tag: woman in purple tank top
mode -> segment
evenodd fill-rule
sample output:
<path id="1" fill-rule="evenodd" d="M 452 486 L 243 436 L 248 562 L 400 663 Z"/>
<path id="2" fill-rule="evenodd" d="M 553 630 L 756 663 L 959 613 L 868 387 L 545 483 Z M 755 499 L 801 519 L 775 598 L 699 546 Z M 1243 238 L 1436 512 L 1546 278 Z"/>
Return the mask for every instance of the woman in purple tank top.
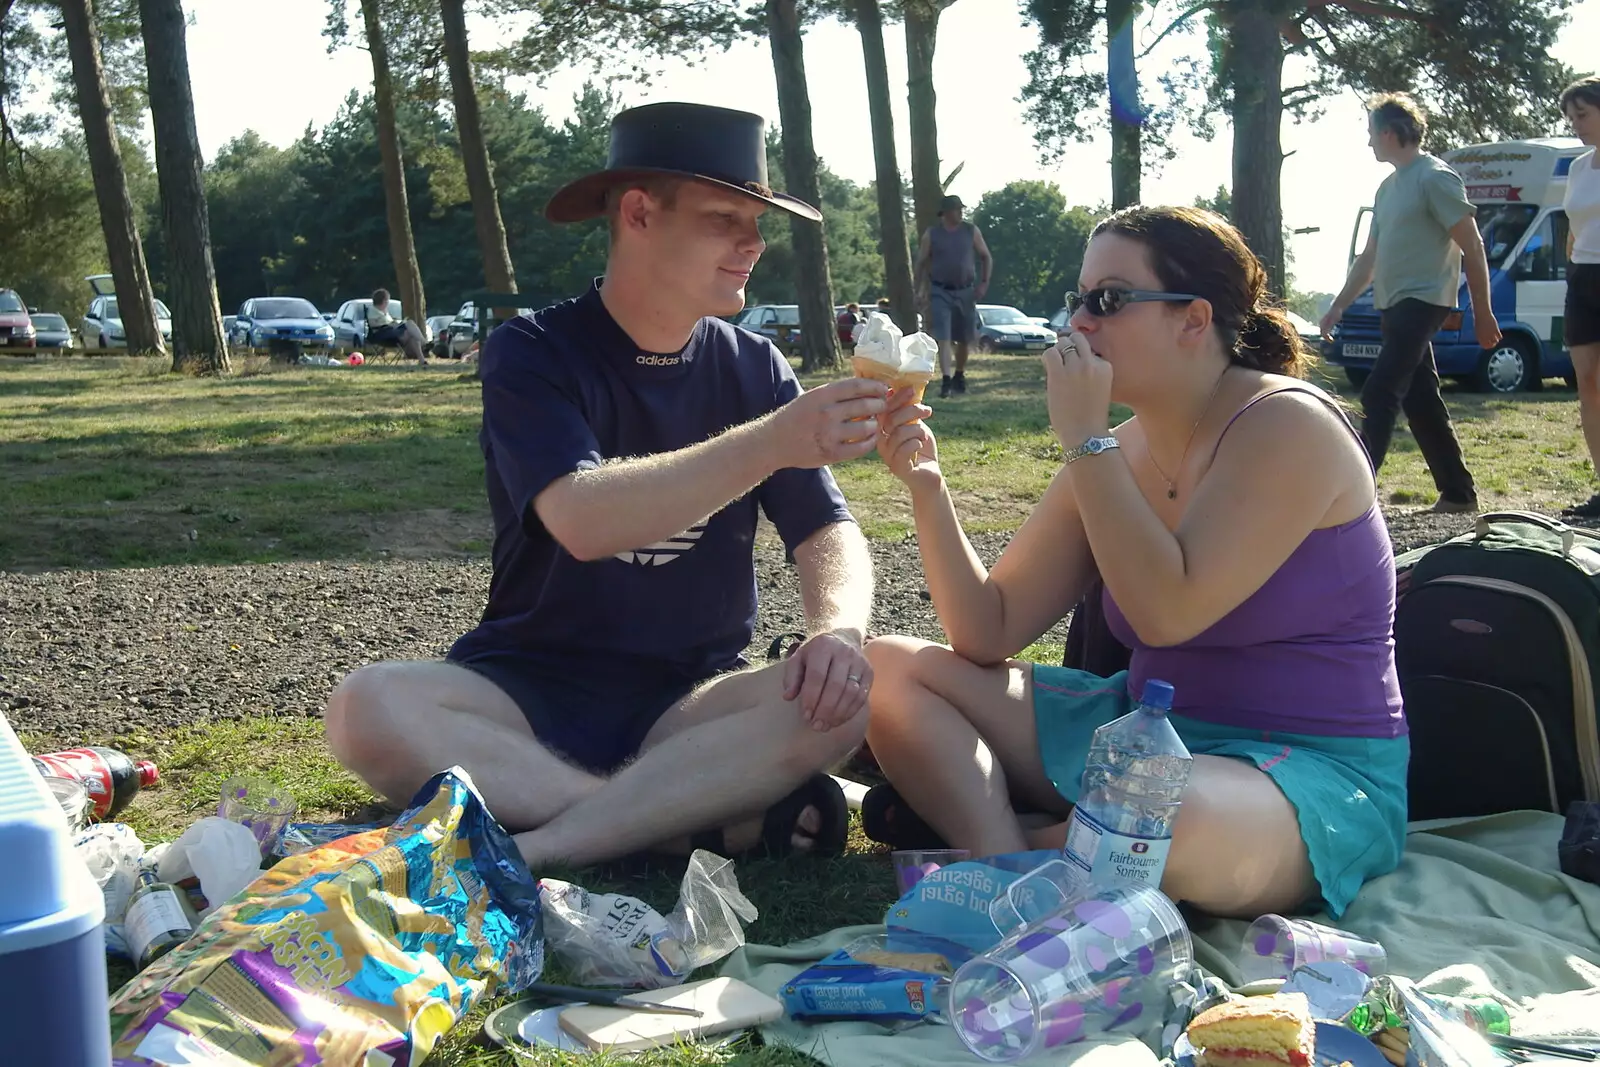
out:
<path id="1" fill-rule="evenodd" d="M 1069 336 L 1044 355 L 1050 420 L 1066 462 L 991 571 L 986 570 L 961 530 L 927 421 L 932 410 L 902 400 L 884 416 L 879 452 L 910 491 L 928 586 L 950 647 L 894 636 L 873 641 L 870 744 L 893 789 L 878 790 L 864 809 L 869 834 L 907 848 L 939 839 L 980 855 L 1061 846 L 1093 730 L 1125 711 L 1147 677 L 1170 681 L 1177 691 L 1172 720 L 1195 757 L 1161 888 L 1217 914 L 1246 916 L 1321 904 L 1337 917 L 1365 880 L 1397 865 L 1404 837 L 1408 746 L 1393 657 L 1394 570 L 1370 465 L 1356 435 L 1330 397 L 1302 382 L 1307 357 L 1290 323 L 1267 299 L 1264 272 L 1235 229 L 1215 214 L 1188 208 L 1133 208 L 1100 223 L 1086 250 Z M 1111 629 L 1132 651 L 1129 671 L 1109 679 L 1013 659 L 1059 621 L 1100 576 Z M 1110 430 L 1110 403 L 1130 406 L 1135 417 Z"/>

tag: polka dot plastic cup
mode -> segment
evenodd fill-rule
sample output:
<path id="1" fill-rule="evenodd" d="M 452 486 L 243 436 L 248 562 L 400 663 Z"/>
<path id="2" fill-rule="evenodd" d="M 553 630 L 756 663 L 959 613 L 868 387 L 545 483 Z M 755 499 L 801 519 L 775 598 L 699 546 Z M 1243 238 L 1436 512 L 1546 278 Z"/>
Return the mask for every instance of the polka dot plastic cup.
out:
<path id="1" fill-rule="evenodd" d="M 893 852 L 891 856 L 899 893 L 902 897 L 924 878 L 947 865 L 969 859 L 971 854 L 966 850 L 950 849 L 930 850 L 905 850 Z"/>
<path id="2" fill-rule="evenodd" d="M 979 1057 L 990 1062 L 1012 1062 L 1044 1050 L 1107 1034 L 1141 1037 L 1162 1027 L 1173 983 L 1188 978 L 1193 968 L 1193 944 L 1176 906 L 1158 891 L 1142 885 L 1127 884 L 1093 891 L 1071 900 L 1052 916 L 1022 927 L 994 949 L 962 966 L 953 979 L 950 996 L 950 1020 L 964 1044 Z"/>
<path id="3" fill-rule="evenodd" d="M 223 782 L 217 815 L 248 827 L 257 839 L 263 859 L 274 854 L 297 810 L 295 799 L 284 788 L 264 779 L 238 775 Z"/>
<path id="4" fill-rule="evenodd" d="M 1291 919 L 1270 913 L 1256 920 L 1246 932 L 1241 952 L 1240 969 L 1245 983 L 1289 977 L 1301 966 L 1328 961 L 1345 962 L 1368 976 L 1382 975 L 1386 968 L 1386 953 L 1381 944 L 1348 932 L 1335 929 L 1302 919 Z"/>

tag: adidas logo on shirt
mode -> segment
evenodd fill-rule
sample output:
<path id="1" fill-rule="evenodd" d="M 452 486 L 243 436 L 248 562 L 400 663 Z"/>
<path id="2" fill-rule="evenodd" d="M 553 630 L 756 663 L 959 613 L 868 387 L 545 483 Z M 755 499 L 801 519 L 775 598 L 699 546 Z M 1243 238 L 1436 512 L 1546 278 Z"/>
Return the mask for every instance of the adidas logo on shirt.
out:
<path id="1" fill-rule="evenodd" d="M 615 557 L 623 562 L 649 566 L 660 566 L 680 558 L 692 550 L 704 534 L 710 517 L 688 530 L 675 536 L 637 550 L 619 553 Z"/>
<path id="2" fill-rule="evenodd" d="M 681 356 L 643 355 L 636 356 L 636 364 L 647 366 L 672 366 L 680 364 L 683 360 Z"/>

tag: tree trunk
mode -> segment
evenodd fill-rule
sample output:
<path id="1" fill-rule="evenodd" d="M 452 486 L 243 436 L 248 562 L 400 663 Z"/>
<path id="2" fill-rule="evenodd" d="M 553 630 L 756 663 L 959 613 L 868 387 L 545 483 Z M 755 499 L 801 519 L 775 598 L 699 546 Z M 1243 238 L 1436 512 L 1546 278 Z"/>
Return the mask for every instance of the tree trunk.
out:
<path id="1" fill-rule="evenodd" d="M 124 172 L 116 129 L 113 123 L 92 0 L 60 0 L 75 87 L 118 306 L 129 352 L 166 352 L 155 312 L 155 302 Z"/>
<path id="2" fill-rule="evenodd" d="M 1134 7 L 1133 0 L 1106 0 L 1106 15 L 1108 38 L 1108 77 L 1111 141 L 1112 204 L 1114 211 L 1137 204 L 1141 201 L 1141 114 L 1132 36 Z"/>
<path id="3" fill-rule="evenodd" d="M 427 316 L 422 277 L 416 254 L 410 221 L 402 152 L 398 137 L 394 88 L 380 8 L 380 0 L 360 0 L 367 42 L 373 68 L 374 92 L 389 236 L 396 286 L 404 316 L 421 326 L 425 324 Z"/>
<path id="4" fill-rule="evenodd" d="M 820 205 L 818 162 L 812 139 L 812 117 L 804 63 L 803 45 L 796 0 L 767 0 L 769 39 L 772 52 L 782 130 L 783 159 L 787 193 L 810 204 Z M 813 372 L 842 367 L 832 300 L 832 287 L 823 226 L 791 215 L 790 223 L 797 268 L 796 286 L 800 317 L 802 369 Z"/>
<path id="5" fill-rule="evenodd" d="M 1234 136 L 1232 162 L 1232 220 L 1266 269 L 1270 294 L 1281 298 L 1285 291 L 1285 258 L 1280 183 L 1283 154 L 1281 146 L 1283 46 L 1277 22 L 1258 0 L 1237 10 L 1229 30 L 1227 63 L 1232 74 L 1233 95 L 1231 113 Z"/>
<path id="6" fill-rule="evenodd" d="M 198 140 L 186 47 L 186 26 L 181 0 L 139 0 L 164 233 L 168 252 L 170 293 L 173 316 L 173 369 L 190 369 L 210 374 L 226 374 L 231 368 L 217 296 L 203 177 L 203 162 Z"/>
<path id="7" fill-rule="evenodd" d="M 908 77 L 908 107 L 911 142 L 911 163 L 916 230 L 919 238 L 937 220 L 939 203 L 943 195 L 937 138 L 936 95 L 933 76 L 933 65 L 939 15 L 951 0 L 905 0 L 904 13 Z"/>
<path id="8" fill-rule="evenodd" d="M 477 95 L 473 78 L 464 13 L 464 0 L 441 0 L 444 40 L 462 156 L 487 288 L 496 293 L 517 293 L 515 274 L 509 253 L 490 159 L 484 139 Z"/>
<path id="9" fill-rule="evenodd" d="M 887 292 L 894 321 L 907 334 L 917 331 L 918 322 L 904 210 L 901 177 L 898 168 L 881 11 L 878 0 L 855 0 L 855 17 L 863 48 L 876 171 L 875 178 L 880 234 L 880 246 L 884 260 Z"/>

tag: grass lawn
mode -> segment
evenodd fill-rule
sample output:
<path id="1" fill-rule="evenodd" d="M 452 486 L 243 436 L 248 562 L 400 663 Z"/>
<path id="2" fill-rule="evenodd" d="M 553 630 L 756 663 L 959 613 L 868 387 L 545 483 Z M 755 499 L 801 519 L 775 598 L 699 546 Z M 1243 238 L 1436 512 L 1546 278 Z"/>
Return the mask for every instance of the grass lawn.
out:
<path id="1" fill-rule="evenodd" d="M 0 361 L 0 498 L 7 505 L 0 529 L 0 569 L 143 566 L 365 556 L 399 540 L 416 551 L 477 554 L 487 552 L 476 382 L 457 368 L 269 369 L 218 382 L 173 376 L 142 360 Z M 246 768 L 289 785 L 309 818 L 355 817 L 371 798 L 326 755 L 319 723 L 296 718 L 213 724 L 161 736 L 118 736 L 126 746 L 159 761 L 165 778 L 125 816 L 147 842 L 169 839 L 212 806 L 221 779 Z M 1043 411 L 1041 367 L 1035 359 L 1000 356 L 975 361 L 969 396 L 934 406 L 944 465 L 970 527 L 993 530 L 1014 529 L 1043 490 L 1059 456 Z M 1556 508 L 1588 496 L 1593 481 L 1572 392 L 1554 386 L 1544 393 L 1497 399 L 1453 390 L 1448 399 L 1486 507 Z M 762 913 L 751 939 L 776 944 L 845 924 L 877 921 L 894 895 L 887 857 L 857 835 L 851 853 L 838 861 L 740 864 L 739 879 Z M 898 539 L 910 529 L 905 496 L 875 457 L 838 468 L 838 478 L 869 535 Z M 1427 504 L 1435 494 L 1412 438 L 1401 430 L 1382 476 L 1382 494 L 1392 504 Z M 740 1063 L 765 1067 L 812 1062 L 794 1053 L 745 1046 L 728 1050 L 680 1049 L 633 1061 L 648 1064 Z M 525 1061 L 478 1047 L 476 1017 L 454 1031 L 428 1062 L 443 1065 L 502 1065 Z M 622 888 L 668 910 L 676 895 L 675 877 L 586 872 L 579 879 L 591 889 Z"/>

